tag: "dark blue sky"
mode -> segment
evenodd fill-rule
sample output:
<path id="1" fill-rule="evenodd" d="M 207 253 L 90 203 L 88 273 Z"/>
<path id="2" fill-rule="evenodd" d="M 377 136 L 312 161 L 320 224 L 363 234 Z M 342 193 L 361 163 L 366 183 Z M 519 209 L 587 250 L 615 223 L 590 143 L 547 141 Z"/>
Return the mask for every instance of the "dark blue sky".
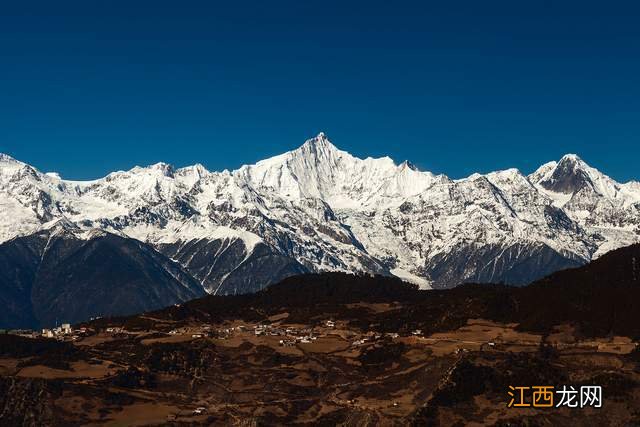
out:
<path id="1" fill-rule="evenodd" d="M 640 7 L 637 2 L 505 1 L 428 2 L 264 1 L 248 2 L 107 1 L 7 2 L 0 14 L 0 150 L 47 171 L 54 170 L 71 179 L 95 178 L 114 170 L 164 161 L 180 166 L 199 162 L 213 170 L 235 167 L 294 148 L 322 130 L 340 147 L 360 157 L 389 155 L 398 161 L 409 159 L 419 167 L 455 177 L 513 166 L 529 172 L 544 162 L 572 151 L 620 181 L 639 177 L 640 95 Z"/>

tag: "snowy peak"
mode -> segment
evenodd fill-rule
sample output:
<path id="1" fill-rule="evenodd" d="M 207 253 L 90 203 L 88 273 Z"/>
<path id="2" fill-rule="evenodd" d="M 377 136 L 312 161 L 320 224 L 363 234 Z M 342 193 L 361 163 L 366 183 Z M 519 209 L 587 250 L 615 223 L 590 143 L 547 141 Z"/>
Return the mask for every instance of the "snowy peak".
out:
<path id="1" fill-rule="evenodd" d="M 516 168 L 513 168 L 494 172 L 492 172 L 486 175 L 487 180 L 505 193 L 511 193 L 516 192 L 520 193 L 525 192 L 535 191 L 535 188 L 529 178 L 525 176 Z"/>
<path id="2" fill-rule="evenodd" d="M 531 180 L 549 193 L 555 199 L 565 199 L 565 202 L 577 198 L 582 199 L 590 197 L 600 198 L 614 204 L 628 204 L 637 199 L 637 195 L 633 194 L 633 190 L 629 191 L 630 186 L 621 184 L 589 165 L 575 154 L 569 154 L 562 157 L 557 163 L 551 162 L 543 166 L 530 176 Z"/>
<path id="3" fill-rule="evenodd" d="M 337 147 L 331 143 L 324 132 L 320 132 L 317 136 L 309 139 L 305 141 L 303 145 L 298 150 L 307 149 L 312 150 L 317 152 L 328 151 L 338 151 Z"/>
<path id="4" fill-rule="evenodd" d="M 17 163 L 17 160 L 16 160 L 12 157 L 6 154 L 2 153 L 0 153 L 0 163 Z"/>
<path id="5" fill-rule="evenodd" d="M 349 154 L 338 149 L 326 136 L 322 131 L 316 137 L 306 140 L 305 143 L 298 148 L 288 153 L 290 160 L 292 160 L 300 158 L 309 163 L 331 162 L 344 155 L 348 155 Z"/>
<path id="6" fill-rule="evenodd" d="M 166 177 L 173 177 L 174 175 L 174 167 L 171 165 L 163 162 L 159 162 L 149 167 L 153 170 L 156 171 Z"/>
<path id="7" fill-rule="evenodd" d="M 552 170 L 548 171 L 548 175 L 540 181 L 540 185 L 546 189 L 558 193 L 569 194 L 573 194 L 585 188 L 593 188 L 594 186 L 590 176 L 591 168 L 575 154 L 567 154 L 558 162 Z"/>
<path id="8" fill-rule="evenodd" d="M 566 162 L 587 167 L 589 166 L 576 154 L 572 153 L 567 153 L 560 159 L 560 163 Z"/>
<path id="9" fill-rule="evenodd" d="M 251 187 L 260 191 L 268 191 L 290 200 L 299 200 L 307 198 L 327 198 L 335 191 L 335 187 L 345 180 L 350 171 L 360 160 L 353 157 L 346 152 L 340 150 L 330 142 L 323 132 L 317 136 L 308 140 L 301 146 L 294 150 L 259 162 L 254 165 L 247 165 L 234 172 L 234 176 L 245 182 Z"/>
<path id="10" fill-rule="evenodd" d="M 26 167 L 31 168 L 23 162 L 21 162 L 6 154 L 0 153 L 0 175 L 6 175 L 14 173 L 16 170 L 21 169 Z"/>
<path id="11" fill-rule="evenodd" d="M 332 270 L 398 274 L 443 286 L 469 280 L 511 280 L 525 283 L 540 269 L 535 257 L 555 257 L 550 269 L 569 266 L 618 247 L 640 241 L 640 183 L 619 184 L 573 155 L 566 155 L 556 162 L 549 162 L 527 177 L 515 168 L 454 180 L 419 169 L 407 161 L 397 164 L 390 158 L 358 158 L 336 147 L 322 132 L 295 149 L 233 171 L 211 172 L 199 164 L 176 169 L 165 162 L 112 173 L 104 178 L 86 182 L 70 181 L 43 173 L 6 155 L 0 155 L 0 213 L 0 241 L 50 228 L 66 230 L 88 239 L 90 230 L 104 230 L 170 249 L 194 270 L 210 291 L 224 282 L 228 289 L 244 289 L 246 278 L 256 277 L 255 259 L 278 260 L 286 271 L 317 271 Z M 508 276 L 522 261 L 533 265 L 523 276 Z M 265 276 L 252 289 L 277 279 Z M 210 258 L 227 260 L 224 269 Z M 265 265 L 264 274 L 281 271 Z M 200 241 L 197 251 L 190 242 Z M 208 256 L 195 254 L 202 249 Z"/>
<path id="12" fill-rule="evenodd" d="M 398 166 L 390 157 L 360 159 L 335 147 L 322 132 L 298 149 L 293 151 L 287 165 L 292 175 L 297 179 L 301 189 L 301 193 L 307 197 L 316 197 L 324 199 L 334 208 L 359 209 L 366 206 L 376 209 L 382 209 L 387 206 L 402 204 L 402 198 L 418 195 L 434 184 L 435 176 L 429 172 L 422 172 L 407 160 Z"/>
<path id="13" fill-rule="evenodd" d="M 160 162 L 144 167 L 137 166 L 128 171 L 133 174 L 139 174 L 141 173 L 146 174 L 150 174 L 169 178 L 173 178 L 175 170 L 173 166 L 169 164 L 163 162 Z"/>
<path id="14" fill-rule="evenodd" d="M 407 160 L 404 160 L 399 166 L 399 167 L 401 170 L 408 169 L 414 171 L 419 171 L 419 169 L 413 164 Z"/>
<path id="15" fill-rule="evenodd" d="M 543 180 L 548 179 L 557 166 L 558 163 L 555 161 L 551 161 L 542 165 L 535 171 L 529 175 L 528 174 L 528 179 L 534 184 L 539 184 Z"/>
<path id="16" fill-rule="evenodd" d="M 340 167 L 340 160 L 344 157 L 352 157 L 347 153 L 340 150 L 328 140 L 325 134 L 321 132 L 318 136 L 308 140 L 301 146 L 297 149 L 291 152 L 288 163 L 293 169 L 302 165 L 317 170 L 321 169 L 326 172 L 331 172 L 330 169 L 334 169 Z"/>
<path id="17" fill-rule="evenodd" d="M 184 176 L 191 176 L 201 178 L 209 174 L 210 173 L 202 164 L 198 163 L 191 166 L 180 168 L 176 171 L 177 175 Z"/>

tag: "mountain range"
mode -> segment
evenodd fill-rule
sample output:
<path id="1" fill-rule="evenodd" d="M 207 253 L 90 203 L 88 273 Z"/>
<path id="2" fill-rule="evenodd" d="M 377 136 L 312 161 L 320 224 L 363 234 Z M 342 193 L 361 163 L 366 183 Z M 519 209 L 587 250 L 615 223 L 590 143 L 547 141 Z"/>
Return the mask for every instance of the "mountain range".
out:
<path id="1" fill-rule="evenodd" d="M 0 153 L 0 301 L 8 308 L 0 324 L 12 326 L 83 320 L 89 316 L 140 312 L 208 294 L 226 295 L 254 292 L 289 276 L 312 272 L 335 271 L 398 276 L 423 288 L 448 288 L 465 282 L 525 284 L 558 270 L 582 265 L 613 249 L 640 242 L 640 182 L 619 183 L 571 154 L 543 165 L 530 175 L 511 169 L 456 179 L 419 170 L 409 162 L 398 164 L 388 157 L 359 159 L 335 147 L 322 132 L 295 150 L 231 171 L 211 172 L 201 165 L 179 168 L 163 163 L 116 172 L 94 181 L 69 181 Z M 19 312 L 22 320 L 13 322 Z"/>

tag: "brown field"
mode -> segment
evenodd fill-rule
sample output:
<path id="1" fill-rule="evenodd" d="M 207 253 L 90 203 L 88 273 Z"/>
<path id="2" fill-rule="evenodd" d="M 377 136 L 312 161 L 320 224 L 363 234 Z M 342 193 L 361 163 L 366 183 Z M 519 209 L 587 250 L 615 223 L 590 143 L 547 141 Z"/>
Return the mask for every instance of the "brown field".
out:
<path id="1" fill-rule="evenodd" d="M 314 424 L 405 425 L 424 418 L 435 425 L 491 425 L 516 417 L 547 417 L 555 421 L 572 419 L 568 411 L 507 409 L 506 386 L 511 371 L 540 376 L 542 382 L 550 378 L 567 383 L 610 381 L 625 392 L 626 406 L 611 398 L 612 419 L 629 420 L 635 407 L 640 407 L 640 374 L 628 355 L 638 345 L 626 336 L 580 341 L 569 326 L 558 326 L 546 339 L 555 349 L 551 356 L 541 356 L 542 335 L 517 331 L 516 324 L 502 324 L 481 319 L 471 319 L 459 329 L 425 335 L 405 334 L 396 338 L 352 327 L 340 321 L 335 330 L 314 324 L 287 324 L 288 312 L 268 317 L 272 324 L 280 328 L 311 329 L 318 338 L 310 343 L 297 343 L 291 346 L 280 346 L 281 336 L 255 336 L 251 322 L 229 321 L 210 326 L 210 331 L 244 325 L 247 330 L 234 332 L 226 338 L 191 338 L 192 332 L 161 336 L 173 327 L 164 323 L 163 330 L 131 333 L 116 337 L 103 333 L 87 337 L 73 344 L 87 353 L 81 360 L 70 361 L 67 367 L 37 363 L 29 366 L 29 358 L 0 359 L 0 375 L 27 380 L 63 380 L 62 391 L 47 401 L 51 412 L 59 415 L 60 425 L 73 424 L 116 426 L 164 425 L 169 422 L 197 425 L 249 425 L 254 422 L 270 425 Z M 378 312 L 390 309 L 390 304 L 376 304 L 368 308 Z M 457 375 L 470 379 L 463 384 L 452 379 Z M 186 331 L 196 331 L 200 324 L 188 324 Z M 476 380 L 485 388 L 478 392 L 473 390 Z M 205 408 L 202 414 L 193 414 L 197 407 Z"/>
<path id="2" fill-rule="evenodd" d="M 56 369 L 41 365 L 29 366 L 21 369 L 15 374 L 20 377 L 41 378 L 51 379 L 74 378 L 81 378 L 100 379 L 114 374 L 115 370 L 108 367 L 109 363 L 103 362 L 99 364 L 90 364 L 85 361 L 71 362 L 71 370 L 66 370 Z"/>

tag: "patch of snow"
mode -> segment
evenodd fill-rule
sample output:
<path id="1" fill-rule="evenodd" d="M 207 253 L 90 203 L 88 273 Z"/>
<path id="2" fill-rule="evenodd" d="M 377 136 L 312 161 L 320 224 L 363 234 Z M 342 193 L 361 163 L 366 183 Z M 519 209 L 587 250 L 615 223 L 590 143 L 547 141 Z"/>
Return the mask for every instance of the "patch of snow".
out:
<path id="1" fill-rule="evenodd" d="M 430 281 L 419 276 L 417 276 L 405 270 L 398 268 L 396 268 L 389 271 L 395 276 L 410 283 L 418 285 L 420 289 L 432 289 Z"/>

